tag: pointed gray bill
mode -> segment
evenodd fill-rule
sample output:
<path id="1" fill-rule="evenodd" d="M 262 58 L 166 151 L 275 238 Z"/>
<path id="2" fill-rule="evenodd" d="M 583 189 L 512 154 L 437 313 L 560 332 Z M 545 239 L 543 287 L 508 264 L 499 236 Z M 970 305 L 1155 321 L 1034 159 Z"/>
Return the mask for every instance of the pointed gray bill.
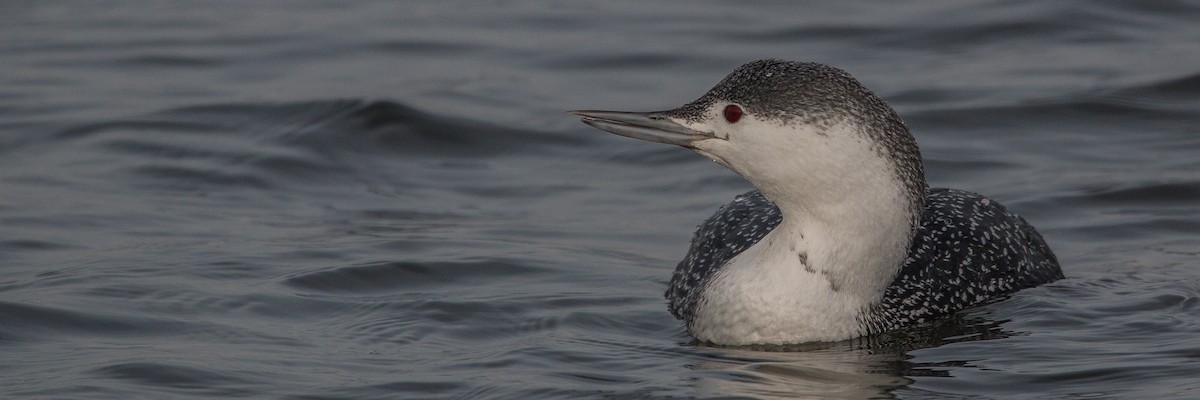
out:
<path id="1" fill-rule="evenodd" d="M 716 138 L 713 134 L 694 130 L 673 122 L 661 112 L 631 112 L 588 110 L 572 110 L 567 113 L 582 116 L 582 122 L 599 129 L 622 136 L 655 142 L 676 145 L 690 148 L 692 143 L 702 140 Z"/>

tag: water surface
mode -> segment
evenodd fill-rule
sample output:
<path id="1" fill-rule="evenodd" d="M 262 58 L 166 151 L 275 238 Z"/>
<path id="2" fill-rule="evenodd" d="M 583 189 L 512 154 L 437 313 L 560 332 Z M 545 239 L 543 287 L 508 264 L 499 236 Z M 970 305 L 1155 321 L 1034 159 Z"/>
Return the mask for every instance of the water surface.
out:
<path id="1" fill-rule="evenodd" d="M 1193 3 L 998 2 L 844 3 L 835 6 L 772 2 L 699 5 L 686 2 L 524 3 L 153 2 L 115 1 L 78 3 L 20 2 L 0 6 L 0 315 L 0 398 L 563 398 L 602 397 L 1193 398 L 1200 395 L 1200 160 L 1200 30 L 1200 6 Z M 661 293 L 696 224 L 749 185 L 730 172 L 683 149 L 629 140 L 592 130 L 562 111 L 575 108 L 650 110 L 674 107 L 700 95 L 736 65 L 762 57 L 817 61 L 847 69 L 901 112 L 921 144 L 931 185 L 977 191 L 999 200 L 1037 226 L 1058 255 L 1068 278 L 961 314 L 941 323 L 880 338 L 788 348 L 729 349 L 696 345 L 667 311 Z"/>

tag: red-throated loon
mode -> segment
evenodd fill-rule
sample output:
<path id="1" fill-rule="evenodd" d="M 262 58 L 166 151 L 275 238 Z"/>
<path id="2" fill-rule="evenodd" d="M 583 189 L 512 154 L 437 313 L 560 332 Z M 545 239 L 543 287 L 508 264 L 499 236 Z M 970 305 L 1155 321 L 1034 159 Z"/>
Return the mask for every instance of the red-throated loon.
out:
<path id="1" fill-rule="evenodd" d="M 927 188 L 917 143 L 895 111 L 846 72 L 817 63 L 758 60 L 739 67 L 700 99 L 675 109 L 661 112 L 571 111 L 589 125 L 618 135 L 686 147 L 738 173 L 759 189 L 737 197 L 698 227 L 687 255 L 677 267 L 666 294 L 672 314 L 685 321 L 689 332 L 700 341 L 723 345 L 780 344 L 842 340 L 911 326 L 1026 288 L 1063 278 L 1055 256 L 1034 227 L 996 202 L 967 191 Z"/>

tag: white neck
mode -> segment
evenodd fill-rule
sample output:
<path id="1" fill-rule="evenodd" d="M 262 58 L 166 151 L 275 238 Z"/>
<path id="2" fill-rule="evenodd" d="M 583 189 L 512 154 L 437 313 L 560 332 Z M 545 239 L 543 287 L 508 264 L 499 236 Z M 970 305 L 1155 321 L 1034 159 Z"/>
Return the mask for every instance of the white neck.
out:
<path id="1" fill-rule="evenodd" d="M 790 343 L 843 340 L 863 334 L 860 319 L 863 313 L 879 301 L 905 259 L 913 233 L 911 202 L 888 162 L 870 149 L 854 145 L 854 135 L 825 135 L 825 148 L 808 148 L 813 152 L 846 151 L 847 165 L 829 165 L 830 154 L 824 154 L 823 165 L 808 165 L 804 162 L 817 156 L 804 153 L 805 146 L 789 155 L 792 164 L 781 166 L 750 163 L 726 155 L 722 161 L 747 178 L 781 209 L 784 221 L 758 243 L 730 260 L 705 287 L 690 327 L 693 334 L 700 340 L 726 344 Z"/>

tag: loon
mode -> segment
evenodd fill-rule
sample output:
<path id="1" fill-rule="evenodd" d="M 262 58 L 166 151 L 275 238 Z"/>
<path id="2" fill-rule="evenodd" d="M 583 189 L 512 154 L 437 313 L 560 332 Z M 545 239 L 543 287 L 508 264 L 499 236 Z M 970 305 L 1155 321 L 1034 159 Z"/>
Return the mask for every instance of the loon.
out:
<path id="1" fill-rule="evenodd" d="M 967 191 L 927 187 L 917 142 L 894 110 L 845 71 L 818 63 L 765 59 L 740 66 L 699 99 L 672 110 L 656 112 L 570 110 L 589 126 L 622 136 L 686 147 L 745 177 L 757 190 L 737 196 L 698 227 L 686 257 L 678 264 L 665 295 L 672 315 L 684 321 L 688 331 L 697 341 L 718 345 L 766 345 L 840 341 L 914 326 L 1028 288 L 1064 278 L 1057 259 L 1040 234 L 1024 220 L 993 200 Z"/>

